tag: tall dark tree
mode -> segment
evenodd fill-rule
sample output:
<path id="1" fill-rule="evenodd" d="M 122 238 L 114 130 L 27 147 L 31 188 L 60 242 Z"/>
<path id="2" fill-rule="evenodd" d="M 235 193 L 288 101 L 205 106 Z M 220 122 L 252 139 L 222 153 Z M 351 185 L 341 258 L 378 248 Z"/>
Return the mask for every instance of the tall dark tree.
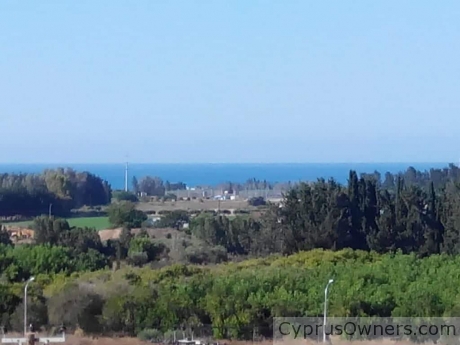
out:
<path id="1" fill-rule="evenodd" d="M 132 184 L 133 192 L 134 193 L 137 195 L 140 192 L 139 183 L 136 177 L 137 176 L 133 176 L 132 180 Z"/>

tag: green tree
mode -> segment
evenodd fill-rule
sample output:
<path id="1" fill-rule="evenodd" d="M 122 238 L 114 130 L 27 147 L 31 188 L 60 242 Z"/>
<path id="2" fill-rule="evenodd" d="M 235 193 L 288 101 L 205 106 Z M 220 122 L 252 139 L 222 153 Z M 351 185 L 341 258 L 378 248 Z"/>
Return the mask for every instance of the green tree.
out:
<path id="1" fill-rule="evenodd" d="M 109 221 L 113 227 L 121 227 L 125 226 L 131 228 L 139 228 L 146 219 L 147 221 L 147 215 L 143 212 L 135 208 L 135 204 L 129 201 L 124 201 L 112 204 L 108 207 L 107 212 L 109 219 Z"/>
<path id="2" fill-rule="evenodd" d="M 0 244 L 11 245 L 12 245 L 12 242 L 10 238 L 10 235 L 4 226 L 0 223 Z"/>
<path id="3" fill-rule="evenodd" d="M 135 195 L 138 195 L 140 191 L 139 183 L 136 177 L 137 176 L 133 176 L 132 180 L 132 184 L 133 192 Z"/>

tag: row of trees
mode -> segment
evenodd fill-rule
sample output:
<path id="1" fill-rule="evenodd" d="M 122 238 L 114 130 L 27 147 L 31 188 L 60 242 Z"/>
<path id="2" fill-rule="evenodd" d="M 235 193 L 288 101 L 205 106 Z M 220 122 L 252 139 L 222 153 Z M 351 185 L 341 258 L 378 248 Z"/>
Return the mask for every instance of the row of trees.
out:
<path id="1" fill-rule="evenodd" d="M 134 176 L 132 180 L 132 187 L 133 191 L 136 195 L 142 193 L 151 196 L 164 196 L 166 192 L 177 190 L 186 190 L 186 185 L 181 182 L 176 183 L 172 183 L 168 181 L 164 182 L 160 177 L 145 176 L 139 180 Z"/>
<path id="2" fill-rule="evenodd" d="M 427 182 L 427 175 L 409 169 L 407 173 L 409 183 L 401 176 L 387 176 L 383 184 L 373 173 L 359 177 L 356 172 L 351 170 L 347 187 L 343 186 L 332 180 L 327 181 L 323 180 L 308 184 L 300 183 L 287 193 L 281 207 L 271 204 L 260 219 L 242 216 L 231 219 L 224 216 L 203 215 L 193 219 L 187 232 L 194 238 L 209 245 L 223 247 L 230 255 L 267 255 L 271 253 L 291 254 L 303 250 L 318 248 L 338 250 L 344 248 L 371 250 L 383 253 L 400 249 L 405 253 L 415 252 L 422 256 L 440 253 L 458 254 L 460 247 L 460 189 L 458 168 L 453 166 L 432 174 L 437 177 L 435 181 Z M 111 205 L 108 210 L 110 221 L 114 227 L 139 228 L 148 217 L 142 212 L 137 210 L 132 202 L 124 201 Z M 180 230 L 183 224 L 191 220 L 190 215 L 183 211 L 176 211 L 163 217 L 156 227 L 172 227 Z M 37 244 L 56 244 L 57 239 L 47 235 L 46 240 L 42 240 L 39 230 L 36 234 Z M 50 189 L 62 198 L 67 198 L 63 189 L 50 182 Z M 46 172 L 47 179 L 53 181 L 51 172 Z"/>
<path id="3" fill-rule="evenodd" d="M 395 189 L 398 178 L 402 178 L 409 185 L 416 185 L 427 188 L 432 181 L 436 189 L 446 185 L 449 180 L 458 180 L 460 177 L 460 169 L 456 166 L 450 163 L 446 168 L 440 169 L 432 169 L 425 171 L 417 171 L 414 167 L 410 167 L 405 171 L 394 173 L 387 172 L 383 174 L 377 171 L 361 174 L 362 177 L 374 179 L 379 187 L 387 189 Z M 287 191 L 298 185 L 299 181 L 294 181 L 276 182 L 252 178 L 242 183 L 233 181 L 224 182 L 214 186 L 197 186 L 198 188 L 223 190 L 232 191 L 275 190 L 280 191 Z M 182 182 L 175 183 L 165 182 L 159 177 L 151 177 L 147 176 L 138 181 L 137 177 L 133 177 L 132 184 L 133 190 L 136 194 L 142 192 L 154 196 L 163 196 L 168 192 L 178 190 L 185 190 L 187 186 Z"/>
<path id="4" fill-rule="evenodd" d="M 460 176 L 458 167 L 452 166 L 447 169 L 432 174 L 437 178 L 430 181 L 426 175 L 409 169 L 407 173 L 408 181 L 401 175 L 395 176 L 387 174 L 384 184 L 372 174 L 360 176 L 351 170 L 347 186 L 341 185 L 334 181 L 321 179 L 314 183 L 300 183 L 286 194 L 281 206 L 271 205 L 260 220 L 233 221 L 221 216 L 210 218 L 199 218 L 192 223 L 191 229 L 195 235 L 214 244 L 224 245 L 231 253 L 264 255 L 270 253 L 292 254 L 299 251 L 320 248 L 336 250 L 347 248 L 366 250 L 374 250 L 381 253 L 392 252 L 399 249 L 406 253 L 415 252 L 422 256 L 441 253 L 458 254 L 460 250 Z"/>
<path id="5" fill-rule="evenodd" d="M 167 181 L 164 182 L 160 177 L 152 176 L 145 176 L 139 180 L 135 175 L 132 179 L 132 189 L 135 194 L 144 193 L 150 196 L 163 196 L 168 192 L 180 190 L 184 190 L 188 187 L 185 183 L 181 182 L 174 183 Z M 272 189 L 276 186 L 283 186 L 285 189 L 292 185 L 291 183 L 277 184 L 270 183 L 264 179 L 263 181 L 253 178 L 255 179 L 249 179 L 244 183 L 227 182 L 214 186 L 213 188 L 231 191 L 240 190 L 251 190 Z M 197 186 L 197 188 L 212 188 L 209 186 Z"/>
<path id="6" fill-rule="evenodd" d="M 349 248 L 367 250 L 374 250 L 381 253 L 401 249 L 404 253 L 415 252 L 421 255 L 429 255 L 444 252 L 454 254 L 459 253 L 460 191 L 460 185 L 457 180 L 451 179 L 435 187 L 434 181 L 421 186 L 411 182 L 407 183 L 402 177 L 397 177 L 394 188 L 388 189 L 381 186 L 373 178 L 358 177 L 355 171 L 351 171 L 347 188 L 332 181 L 321 180 L 311 185 L 303 184 L 288 193 L 284 201 L 284 207 L 276 211 L 277 220 L 271 223 L 272 234 L 277 235 L 272 242 L 276 252 L 290 253 L 317 248 L 334 249 Z"/>
<path id="7" fill-rule="evenodd" d="M 0 174 L 0 216 L 14 216 L 19 215 L 28 217 L 48 213 L 51 207 L 53 214 L 62 215 L 68 214 L 71 209 L 78 208 L 86 205 L 90 206 L 105 205 L 111 202 L 111 187 L 107 182 L 96 176 L 88 172 L 77 172 L 71 169 L 60 169 L 53 170 L 46 170 L 41 174 Z"/>
<path id="8" fill-rule="evenodd" d="M 399 178 L 404 180 L 407 185 L 416 185 L 427 189 L 432 182 L 436 188 L 441 188 L 449 182 L 453 180 L 458 181 L 460 178 L 460 168 L 454 164 L 450 164 L 442 169 L 431 169 L 424 171 L 417 171 L 414 167 L 410 167 L 405 171 L 394 173 L 387 172 L 383 174 L 375 170 L 373 173 L 362 173 L 361 177 L 374 180 L 378 186 L 390 190 L 396 190 L 396 182 Z M 276 182 L 256 179 L 252 178 L 243 183 L 227 182 L 219 185 L 217 189 L 245 191 L 246 190 L 274 190 L 287 191 L 297 186 L 300 182 L 296 181 Z"/>
<path id="9" fill-rule="evenodd" d="M 460 250 L 460 170 L 454 166 L 441 170 L 433 170 L 430 174 L 417 172 L 410 167 L 406 173 L 397 175 L 386 174 L 385 181 L 380 181 L 378 173 L 358 175 L 354 170 L 349 173 L 348 185 L 344 186 L 334 181 L 321 179 L 314 183 L 299 183 L 286 194 L 281 207 L 270 204 L 260 219 L 245 216 L 229 217 L 222 215 L 206 214 L 193 218 L 185 211 L 175 211 L 164 216 L 155 226 L 163 228 L 170 227 L 180 230 L 183 224 L 190 222 L 190 229 L 185 231 L 191 236 L 212 248 L 217 246 L 220 253 L 222 247 L 231 255 L 263 256 L 273 253 L 291 254 L 299 251 L 320 248 L 336 250 L 347 248 L 366 250 L 374 250 L 381 253 L 390 252 L 400 249 L 404 253 L 414 252 L 421 256 L 441 253 L 458 254 Z M 147 216 L 136 210 L 133 203 L 123 202 L 110 208 L 111 222 L 117 226 L 140 227 Z M 222 261 L 223 255 L 209 255 Z"/>

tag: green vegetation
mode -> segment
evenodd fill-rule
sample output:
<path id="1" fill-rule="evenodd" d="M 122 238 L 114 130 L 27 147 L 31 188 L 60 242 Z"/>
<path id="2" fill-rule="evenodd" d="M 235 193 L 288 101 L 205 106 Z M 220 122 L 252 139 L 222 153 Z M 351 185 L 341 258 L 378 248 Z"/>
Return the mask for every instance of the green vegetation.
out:
<path id="1" fill-rule="evenodd" d="M 443 316 L 457 315 L 459 310 L 460 282 L 460 258 L 446 255 L 435 255 L 421 260 L 414 255 L 388 254 L 382 255 L 360 251 L 345 250 L 336 252 L 315 250 L 286 257 L 272 257 L 210 267 L 176 265 L 158 270 L 143 268 L 125 268 L 113 273 L 107 270 L 90 273 L 76 273 L 70 278 L 60 274 L 52 277 L 40 275 L 32 291 L 32 298 L 44 297 L 49 320 L 64 320 L 70 329 L 75 328 L 78 323 L 86 332 L 101 333 L 105 331 L 135 334 L 142 331 L 155 329 L 162 333 L 179 328 L 183 323 L 199 328 L 201 324 L 213 324 L 214 337 L 251 338 L 254 326 L 262 334 L 269 336 L 271 332 L 272 316 L 310 316 L 321 315 L 324 285 L 331 276 L 336 280 L 330 294 L 330 316 Z M 18 300 L 21 291 L 13 285 L 2 292 L 2 300 Z M 88 318 L 97 322 L 81 322 Z M 9 310 L 15 310 L 14 304 Z"/>
<path id="2" fill-rule="evenodd" d="M 114 191 L 112 196 L 113 196 L 114 199 L 118 201 L 125 201 L 138 202 L 139 200 L 136 194 L 130 192 L 122 191 Z"/>
<path id="3" fill-rule="evenodd" d="M 129 228 L 137 228 L 141 227 L 143 222 L 147 219 L 147 215 L 143 212 L 136 209 L 136 205 L 132 202 L 128 201 L 120 201 L 122 202 L 112 204 L 108 207 L 107 211 L 109 223 L 114 227 L 121 227 L 125 226 Z"/>
<path id="4" fill-rule="evenodd" d="M 42 214 L 48 214 L 51 209 L 53 215 L 65 216 L 69 216 L 72 209 L 77 209 L 83 206 L 90 206 L 105 205 L 111 202 L 111 190 L 110 186 L 107 182 L 88 172 L 77 172 L 71 169 L 64 169 L 60 168 L 55 170 L 46 170 L 41 174 L 0 174 L 0 217 L 30 217 Z"/>
<path id="5" fill-rule="evenodd" d="M 86 333 L 110 333 L 137 334 L 146 339 L 157 339 L 164 334 L 187 325 L 197 328 L 211 324 L 215 338 L 251 338 L 254 331 L 265 336 L 271 336 L 272 318 L 276 316 L 321 316 L 324 284 L 332 277 L 335 281 L 330 297 L 330 316 L 458 316 L 460 309 L 460 169 L 452 165 L 445 169 L 419 173 L 413 169 L 398 175 L 386 174 L 382 182 L 379 173 L 359 176 L 351 170 L 347 186 L 321 179 L 314 183 L 299 183 L 286 193 L 281 205 L 267 204 L 259 217 L 240 213 L 232 218 L 212 212 L 195 213 L 181 210 L 160 213 L 164 217 L 155 225 L 145 224 L 146 214 L 136 209 L 133 202 L 122 200 L 108 206 L 108 219 L 112 226 L 122 227 L 120 238 L 102 243 L 95 228 L 74 226 L 62 219 L 44 216 L 34 219 L 35 245 L 12 245 L 4 232 L 0 232 L 0 316 L 7 327 L 20 328 L 15 321 L 21 310 L 21 295 L 24 281 L 32 275 L 38 275 L 31 291 L 31 318 L 37 326 L 56 325 L 64 321 L 69 330 L 80 326 Z M 139 188 L 146 185 L 157 191 L 165 189 L 157 180 L 139 181 Z M 134 235 L 130 229 L 142 226 L 142 231 Z"/>
<path id="6" fill-rule="evenodd" d="M 110 223 L 108 217 L 80 217 L 76 218 L 70 218 L 66 220 L 69 222 L 70 227 L 85 227 L 94 228 L 98 230 L 106 229 L 110 227 Z"/>
<path id="7" fill-rule="evenodd" d="M 110 223 L 108 217 L 77 217 L 73 218 L 68 218 L 65 220 L 69 223 L 70 227 L 87 227 L 94 228 L 97 230 L 107 229 L 110 228 Z M 34 221 L 23 221 L 19 222 L 10 222 L 4 224 L 10 226 L 28 227 L 32 227 Z"/>

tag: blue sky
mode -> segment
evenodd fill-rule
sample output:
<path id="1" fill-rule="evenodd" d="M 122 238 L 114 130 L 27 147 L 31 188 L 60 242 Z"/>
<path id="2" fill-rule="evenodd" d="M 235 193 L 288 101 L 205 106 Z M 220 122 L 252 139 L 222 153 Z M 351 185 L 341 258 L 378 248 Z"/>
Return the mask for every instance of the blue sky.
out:
<path id="1" fill-rule="evenodd" d="M 460 125 L 460 1 L 309 1 L 305 0 L 273 1 L 186 1 L 120 0 L 38 1 L 1 0 L 0 5 L 0 115 L 1 122 L 0 162 L 12 163 L 56 162 L 61 163 L 124 162 L 127 153 L 132 162 L 417 162 L 458 161 Z"/>

